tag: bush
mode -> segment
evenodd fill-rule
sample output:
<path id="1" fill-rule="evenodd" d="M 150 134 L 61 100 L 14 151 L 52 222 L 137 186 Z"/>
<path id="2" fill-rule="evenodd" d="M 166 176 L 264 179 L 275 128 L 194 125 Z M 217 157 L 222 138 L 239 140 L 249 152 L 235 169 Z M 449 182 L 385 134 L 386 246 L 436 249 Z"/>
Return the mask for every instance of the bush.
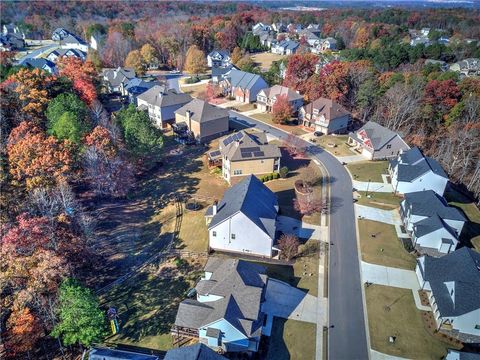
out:
<path id="1" fill-rule="evenodd" d="M 285 167 L 281 167 L 279 171 L 279 176 L 282 178 L 286 178 L 289 172 L 289 171 L 288 167 L 284 166 Z"/>
<path id="2" fill-rule="evenodd" d="M 185 84 L 193 84 L 198 82 L 201 80 L 197 77 L 193 76 L 185 79 Z"/>
<path id="3" fill-rule="evenodd" d="M 280 174 L 276 172 L 274 173 L 273 174 L 273 179 L 278 179 L 280 176 Z"/>

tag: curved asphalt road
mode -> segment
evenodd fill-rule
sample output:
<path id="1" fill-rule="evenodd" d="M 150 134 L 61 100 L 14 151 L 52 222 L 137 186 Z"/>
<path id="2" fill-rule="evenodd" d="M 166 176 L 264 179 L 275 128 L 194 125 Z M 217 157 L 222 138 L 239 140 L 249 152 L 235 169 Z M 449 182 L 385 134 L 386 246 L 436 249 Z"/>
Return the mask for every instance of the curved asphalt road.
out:
<path id="1" fill-rule="evenodd" d="M 328 358 L 332 360 L 362 360 L 370 358 L 366 338 L 363 303 L 355 223 L 355 218 L 352 195 L 352 184 L 350 176 L 339 161 L 332 155 L 326 151 L 305 141 L 309 153 L 323 165 L 329 173 L 331 200 L 329 229 L 330 227 L 330 250 L 328 288 L 329 315 Z M 269 126 L 262 122 L 231 110 L 231 116 L 237 118 L 236 122 L 249 127 L 255 127 L 260 130 L 265 130 L 280 139 L 286 140 L 288 133 Z"/>

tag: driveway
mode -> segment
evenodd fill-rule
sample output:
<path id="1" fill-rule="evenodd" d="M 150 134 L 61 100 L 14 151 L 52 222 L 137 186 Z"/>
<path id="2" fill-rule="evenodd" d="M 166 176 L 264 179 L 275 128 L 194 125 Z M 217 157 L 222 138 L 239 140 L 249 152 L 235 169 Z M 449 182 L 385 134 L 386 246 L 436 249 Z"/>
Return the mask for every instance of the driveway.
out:
<path id="1" fill-rule="evenodd" d="M 431 311 L 431 307 L 422 305 L 418 292 L 420 286 L 415 271 L 396 268 L 373 264 L 362 261 L 362 279 L 364 283 L 370 283 L 401 288 L 407 289 L 411 289 L 415 302 L 417 308 L 424 311 Z"/>
<path id="2" fill-rule="evenodd" d="M 403 225 L 398 210 L 385 210 L 367 206 L 358 204 L 355 204 L 355 209 L 356 215 L 360 218 L 381 222 L 393 225 Z"/>
<path id="3" fill-rule="evenodd" d="M 358 155 L 345 156 L 337 157 L 338 160 L 343 163 L 352 163 L 356 162 L 365 161 L 366 159 L 366 157 L 358 154 Z"/>
<path id="4" fill-rule="evenodd" d="M 33 58 L 35 58 L 44 52 L 51 49 L 53 52 L 53 49 L 59 47 L 58 44 L 50 44 L 52 45 L 47 45 L 32 51 L 28 53 L 23 56 L 17 61 L 19 64 L 25 60 Z"/>
<path id="5" fill-rule="evenodd" d="M 316 225 L 309 224 L 293 218 L 285 216 L 278 216 L 277 223 L 277 229 L 285 233 L 295 234 L 297 237 L 305 239 L 313 239 L 318 240 L 322 239 L 323 233 L 325 231 L 327 231 L 327 228 Z"/>
<path id="6" fill-rule="evenodd" d="M 352 183 L 353 183 L 353 187 L 360 191 L 378 192 L 382 192 L 387 193 L 393 192 L 393 188 L 392 185 L 386 182 L 368 182 L 353 180 Z"/>

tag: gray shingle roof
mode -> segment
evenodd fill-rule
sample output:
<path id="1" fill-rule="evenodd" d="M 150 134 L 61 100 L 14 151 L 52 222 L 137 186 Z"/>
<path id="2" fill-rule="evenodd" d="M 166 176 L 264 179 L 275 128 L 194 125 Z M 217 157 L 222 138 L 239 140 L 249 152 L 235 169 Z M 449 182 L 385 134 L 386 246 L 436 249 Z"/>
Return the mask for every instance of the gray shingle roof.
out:
<path id="1" fill-rule="evenodd" d="M 367 123 L 354 133 L 350 133 L 349 136 L 358 141 L 362 143 L 364 142 L 358 134 L 364 130 L 371 142 L 374 150 L 379 150 L 394 138 L 394 137 L 399 136 L 396 132 L 394 132 L 387 128 L 382 126 L 375 122 L 369 121 Z"/>
<path id="2" fill-rule="evenodd" d="M 210 104 L 208 102 L 198 99 L 194 99 L 179 109 L 174 112 L 180 115 L 186 116 L 186 111 L 191 111 L 191 120 L 201 123 L 222 118 L 229 117 L 229 112 L 226 110 Z"/>
<path id="3" fill-rule="evenodd" d="M 146 91 L 142 94 L 138 96 L 139 101 L 140 100 L 146 101 L 148 104 L 160 107 L 165 107 L 169 106 L 178 105 L 182 106 L 186 104 L 192 100 L 192 97 L 190 95 L 183 93 L 178 93 L 173 89 L 168 89 L 164 86 L 159 85 L 155 85 Z"/>
<path id="4" fill-rule="evenodd" d="M 103 74 L 106 80 L 112 87 L 116 87 L 123 83 L 126 83 L 131 79 L 135 77 L 135 72 L 133 69 L 129 68 L 124 68 L 118 67 L 120 68 L 112 69 L 105 69 L 103 70 Z"/>
<path id="5" fill-rule="evenodd" d="M 437 161 L 429 157 L 424 156 L 418 148 L 415 147 L 404 152 L 400 156 L 400 162 L 392 163 L 392 165 L 398 164 L 398 170 L 397 179 L 400 181 L 410 182 L 414 180 L 428 172 L 432 171 L 433 173 L 442 177 L 448 179 L 448 175 Z"/>
<path id="6" fill-rule="evenodd" d="M 451 234 L 455 239 L 458 235 L 455 232 L 449 225 L 445 223 L 441 217 L 436 214 L 432 216 L 424 219 L 415 223 L 414 228 L 414 232 L 416 237 L 421 237 L 443 228 Z"/>
<path id="7" fill-rule="evenodd" d="M 259 75 L 246 72 L 240 70 L 232 69 L 226 76 L 229 80 L 231 86 L 242 89 L 251 89 L 255 84 L 259 83 L 266 88 L 268 86 L 264 79 Z"/>
<path id="8" fill-rule="evenodd" d="M 55 69 L 55 64 L 49 60 L 48 59 L 40 58 L 28 58 L 23 61 L 22 61 L 20 65 L 27 67 L 37 68 L 42 69 L 47 66 L 51 68 L 51 69 Z"/>
<path id="9" fill-rule="evenodd" d="M 273 85 L 275 86 L 262 90 L 268 98 L 272 98 L 276 96 L 283 95 L 287 95 L 287 99 L 290 101 L 298 100 L 299 99 L 303 99 L 303 96 L 298 93 L 290 88 L 279 85 Z"/>
<path id="10" fill-rule="evenodd" d="M 212 218 L 209 229 L 214 227 L 239 212 L 241 212 L 251 220 L 260 229 L 273 239 L 275 238 L 276 226 L 276 219 L 278 211 L 278 203 L 276 195 L 257 178 L 253 175 L 250 175 L 226 191 L 222 199 L 217 206 L 217 212 Z"/>
<path id="11" fill-rule="evenodd" d="M 337 118 L 339 118 L 350 114 L 345 108 L 336 102 L 330 99 L 324 98 L 319 98 L 314 101 L 308 104 L 303 107 L 306 113 L 310 114 L 314 116 L 319 116 L 324 115 L 327 121 L 331 121 Z M 313 114 L 314 110 L 318 111 L 318 114 Z"/>
<path id="12" fill-rule="evenodd" d="M 186 346 L 174 349 L 169 350 L 165 356 L 163 360 L 226 360 L 226 358 L 219 354 L 214 351 L 207 346 L 199 343 L 191 346 Z"/>
<path id="13" fill-rule="evenodd" d="M 480 308 L 480 253 L 465 247 L 439 258 L 425 256 L 424 271 L 424 279 L 429 282 L 440 313 L 441 317 L 456 316 L 465 314 Z M 446 283 L 454 282 L 454 287 L 453 300 L 447 288 Z"/>
<path id="14" fill-rule="evenodd" d="M 444 198 L 437 194 L 432 190 L 414 192 L 405 194 L 405 208 L 411 208 L 411 213 L 414 215 L 430 217 L 436 215 L 440 216 L 440 218 L 445 219 L 462 221 L 466 221 L 466 220 L 462 213 L 456 208 L 448 206 Z"/>
<path id="15" fill-rule="evenodd" d="M 105 348 L 101 348 L 93 347 L 89 354 L 89 360 L 158 360 L 159 358 L 158 356 L 139 353 L 137 352 L 125 351 Z"/>
<path id="16" fill-rule="evenodd" d="M 227 136 L 220 140 L 220 152 L 230 160 L 236 161 L 260 159 L 279 158 L 281 157 L 281 152 L 278 146 L 268 143 L 265 132 L 253 132 L 241 131 Z"/>

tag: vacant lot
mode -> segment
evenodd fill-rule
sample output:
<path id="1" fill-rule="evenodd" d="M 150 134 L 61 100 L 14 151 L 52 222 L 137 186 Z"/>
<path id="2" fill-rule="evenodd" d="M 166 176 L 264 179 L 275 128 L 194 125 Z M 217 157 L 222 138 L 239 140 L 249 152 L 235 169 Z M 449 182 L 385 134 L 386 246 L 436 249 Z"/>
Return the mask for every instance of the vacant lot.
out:
<path id="1" fill-rule="evenodd" d="M 184 86 L 186 85 L 180 86 L 182 92 L 186 93 L 195 98 L 199 98 L 200 97 L 205 96 L 205 93 L 207 85 L 206 83 L 201 83 L 203 84 Z"/>
<path id="2" fill-rule="evenodd" d="M 359 204 L 377 208 L 386 210 L 390 210 L 398 208 L 402 199 L 401 197 L 397 196 L 392 193 L 369 192 L 369 197 L 367 197 L 367 193 L 364 191 L 357 191 L 360 196 L 357 203 Z"/>
<path id="3" fill-rule="evenodd" d="M 297 125 L 291 124 L 293 125 L 285 124 L 287 125 L 281 124 L 277 124 L 272 121 L 272 114 L 268 113 L 258 113 L 250 115 L 251 117 L 261 121 L 269 125 L 274 126 L 292 134 L 297 135 L 302 135 L 307 133 L 307 132 Z"/>
<path id="4" fill-rule="evenodd" d="M 315 140 L 315 143 L 334 155 L 337 156 L 351 156 L 356 154 L 350 150 L 346 143 L 348 136 L 346 135 L 327 135 L 319 137 L 316 137 L 312 134 L 311 138 Z"/>
<path id="5" fill-rule="evenodd" d="M 270 339 L 268 353 L 266 359 L 269 360 L 284 360 L 294 359 L 311 360 L 315 359 L 316 324 L 278 318 L 274 318 L 271 336 Z"/>
<path id="6" fill-rule="evenodd" d="M 269 70 L 273 62 L 276 61 L 286 58 L 286 56 L 284 55 L 275 54 L 268 52 L 264 52 L 262 53 L 258 53 L 251 55 L 252 60 L 259 66 L 262 70 L 267 71 Z"/>
<path id="7" fill-rule="evenodd" d="M 441 359 L 446 353 L 447 345 L 430 335 L 425 328 L 421 316 L 421 312 L 416 308 L 411 290 L 377 285 L 371 285 L 365 289 L 371 345 L 373 349 L 387 354 L 405 358 L 418 359 Z M 390 344 L 389 340 L 390 336 L 395 337 L 395 342 Z"/>
<path id="8" fill-rule="evenodd" d="M 388 161 L 366 161 L 362 162 L 348 164 L 347 167 L 352 175 L 353 180 L 379 182 L 383 182 L 381 175 L 388 173 Z"/>
<path id="9" fill-rule="evenodd" d="M 375 264 L 411 270 L 415 269 L 415 260 L 414 256 L 408 253 L 397 236 L 393 225 L 383 223 L 369 220 L 358 220 L 362 258 L 366 262 Z"/>

